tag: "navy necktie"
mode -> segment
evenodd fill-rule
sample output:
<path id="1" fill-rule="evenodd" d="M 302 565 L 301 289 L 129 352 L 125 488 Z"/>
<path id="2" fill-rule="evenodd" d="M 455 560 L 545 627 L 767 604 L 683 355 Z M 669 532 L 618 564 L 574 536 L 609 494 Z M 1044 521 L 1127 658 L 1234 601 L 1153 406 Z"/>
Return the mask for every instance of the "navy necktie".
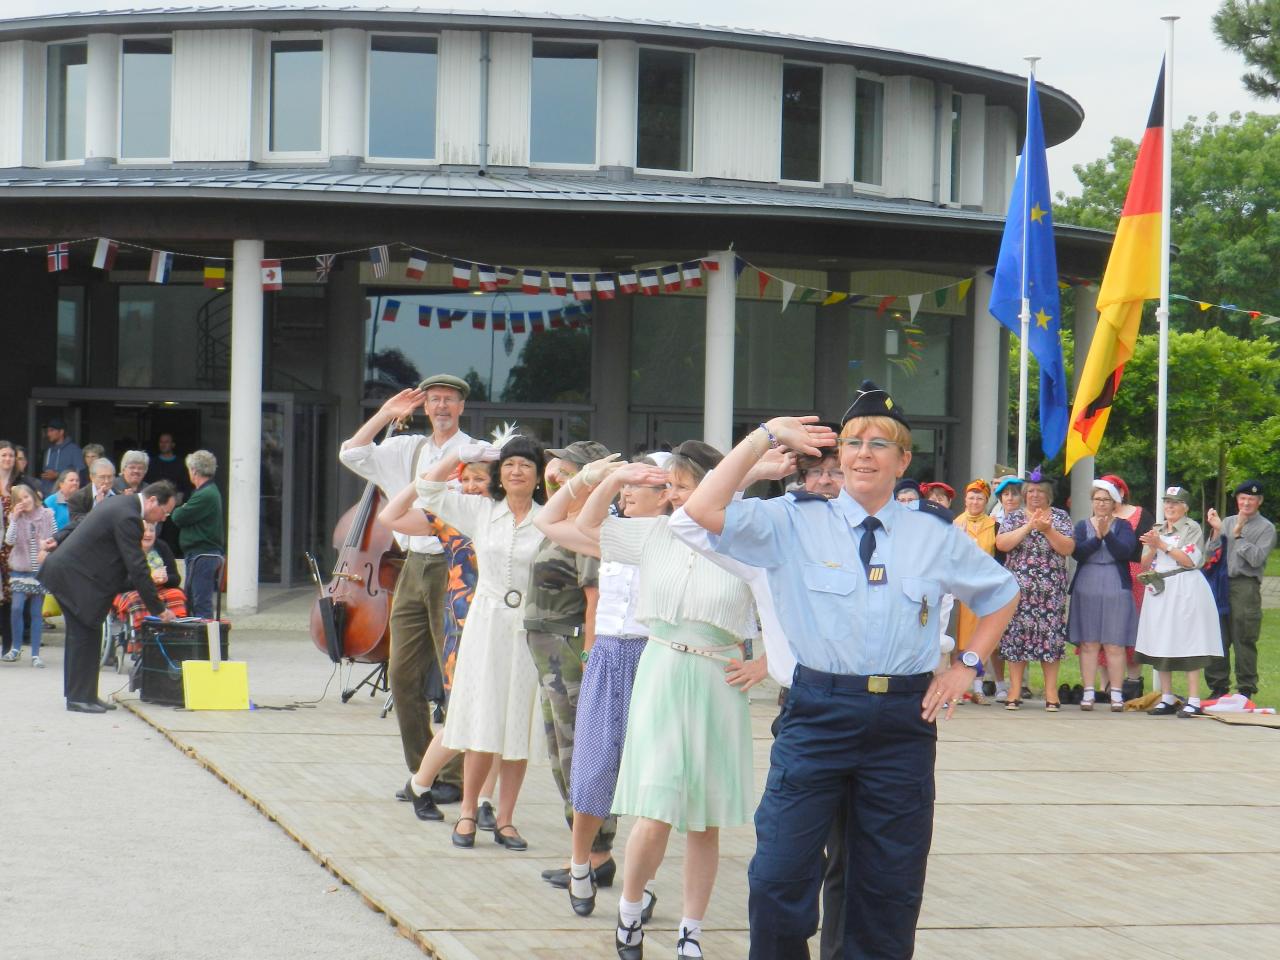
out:
<path id="1" fill-rule="evenodd" d="M 869 575 L 871 560 L 876 548 L 875 531 L 882 528 L 882 523 L 876 517 L 868 515 L 859 526 L 863 531 L 859 544 L 859 555 L 865 571 Z"/>

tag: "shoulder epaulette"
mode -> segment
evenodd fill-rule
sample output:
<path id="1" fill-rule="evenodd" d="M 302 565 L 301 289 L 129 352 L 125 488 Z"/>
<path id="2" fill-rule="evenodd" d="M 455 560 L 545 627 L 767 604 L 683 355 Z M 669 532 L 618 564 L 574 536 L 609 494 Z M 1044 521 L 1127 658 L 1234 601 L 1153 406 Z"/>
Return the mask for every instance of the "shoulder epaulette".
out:
<path id="1" fill-rule="evenodd" d="M 941 505 L 927 499 L 919 501 L 918 512 L 922 514 L 931 516 L 939 520 L 948 524 L 953 524 L 955 517 L 953 513 Z"/>
<path id="2" fill-rule="evenodd" d="M 809 502 L 816 501 L 825 503 L 829 502 L 828 498 L 823 495 L 802 490 L 797 490 L 788 493 L 796 502 Z"/>

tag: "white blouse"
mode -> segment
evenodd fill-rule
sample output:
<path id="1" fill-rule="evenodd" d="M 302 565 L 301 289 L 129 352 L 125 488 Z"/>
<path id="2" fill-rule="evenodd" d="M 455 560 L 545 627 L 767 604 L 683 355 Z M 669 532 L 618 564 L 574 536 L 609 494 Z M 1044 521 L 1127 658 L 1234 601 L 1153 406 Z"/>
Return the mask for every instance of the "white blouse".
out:
<path id="1" fill-rule="evenodd" d="M 671 533 L 667 516 L 652 518 L 606 518 L 601 531 L 601 560 L 635 564 L 640 567 L 639 602 L 635 616 L 652 627 L 655 620 L 673 623 L 688 621 L 707 623 L 739 637 L 751 636 L 755 613 L 750 590 L 742 580 L 699 556 Z"/>
<path id="2" fill-rule="evenodd" d="M 616 636 L 647 637 L 649 632 L 647 627 L 635 617 L 639 601 L 639 571 L 637 566 L 611 561 L 605 561 L 600 564 L 599 577 L 599 595 L 596 612 L 595 631 L 597 635 Z"/>

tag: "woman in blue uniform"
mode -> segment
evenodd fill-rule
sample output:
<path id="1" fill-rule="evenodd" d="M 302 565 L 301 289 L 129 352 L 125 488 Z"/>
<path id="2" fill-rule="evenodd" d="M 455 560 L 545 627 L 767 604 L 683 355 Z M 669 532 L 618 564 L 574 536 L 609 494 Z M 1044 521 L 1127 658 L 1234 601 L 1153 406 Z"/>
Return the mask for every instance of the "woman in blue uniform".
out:
<path id="1" fill-rule="evenodd" d="M 813 418 L 774 418 L 748 435 L 690 497 L 685 511 L 712 534 L 716 550 L 766 570 L 778 610 L 787 610 L 789 642 L 798 664 L 772 753 L 766 788 L 756 815 L 757 847 L 749 871 L 752 960 L 808 958 L 806 941 L 817 930 L 821 851 L 837 804 L 848 805 L 845 959 L 911 957 L 932 831 L 936 717 L 969 690 L 981 662 L 990 655 L 1017 605 L 1017 588 L 1012 576 L 927 503 L 912 511 L 893 499 L 894 486 L 911 461 L 909 422 L 887 394 L 868 380 L 843 419 L 839 439 L 844 488 L 836 499 L 798 497 L 732 501 L 733 492 L 750 467 L 774 445 L 812 456 L 838 439 Z M 975 632 L 961 659 L 937 678 L 939 603 L 948 591 L 979 616 Z"/>

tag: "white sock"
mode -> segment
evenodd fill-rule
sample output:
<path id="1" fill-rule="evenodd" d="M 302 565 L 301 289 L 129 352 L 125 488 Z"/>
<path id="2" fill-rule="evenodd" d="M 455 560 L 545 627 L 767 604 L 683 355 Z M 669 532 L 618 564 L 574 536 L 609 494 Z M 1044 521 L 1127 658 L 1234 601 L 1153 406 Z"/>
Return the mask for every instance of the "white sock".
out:
<path id="1" fill-rule="evenodd" d="M 1189 705 L 1198 707 L 1201 703 L 1201 697 L 1193 697 L 1189 696 L 1186 701 Z"/>
<path id="2" fill-rule="evenodd" d="M 411 790 L 414 795 L 419 796 L 430 792 L 431 784 L 421 784 L 417 779 L 416 773 L 411 779 L 410 784 Z"/>
<path id="3" fill-rule="evenodd" d="M 1173 705 L 1176 701 L 1176 696 L 1171 692 L 1164 692 L 1161 697 L 1161 702 L 1163 703 Z"/>
<path id="4" fill-rule="evenodd" d="M 1082 702 L 1094 702 L 1096 698 L 1096 693 L 1095 688 L 1091 686 L 1086 686 L 1084 690 Z"/>
<path id="5" fill-rule="evenodd" d="M 678 939 L 687 938 L 694 940 L 700 940 L 702 933 L 702 920 L 684 917 L 680 924 Z M 687 943 L 682 946 L 683 956 L 702 957 L 702 952 L 699 946 L 691 943 Z"/>
<path id="6" fill-rule="evenodd" d="M 980 677 L 974 679 L 972 689 L 975 694 L 981 694 L 983 689 L 983 683 Z"/>
<path id="7" fill-rule="evenodd" d="M 1007 692 L 1009 688 L 1008 682 L 1005 680 L 996 680 L 996 688 L 998 692 Z"/>
<path id="8" fill-rule="evenodd" d="M 619 926 L 617 930 L 617 938 L 626 945 L 633 945 L 640 942 L 644 935 L 640 928 L 643 905 L 643 900 L 632 902 L 620 896 L 619 905 Z"/>
<path id="9" fill-rule="evenodd" d="M 1123 702 L 1122 690 L 1112 688 L 1110 691 L 1110 698 L 1112 703 L 1119 703 Z"/>
<path id="10" fill-rule="evenodd" d="M 571 861 L 570 868 L 570 891 L 574 897 L 583 899 L 593 896 L 592 886 L 590 863 L 577 864 Z"/>

